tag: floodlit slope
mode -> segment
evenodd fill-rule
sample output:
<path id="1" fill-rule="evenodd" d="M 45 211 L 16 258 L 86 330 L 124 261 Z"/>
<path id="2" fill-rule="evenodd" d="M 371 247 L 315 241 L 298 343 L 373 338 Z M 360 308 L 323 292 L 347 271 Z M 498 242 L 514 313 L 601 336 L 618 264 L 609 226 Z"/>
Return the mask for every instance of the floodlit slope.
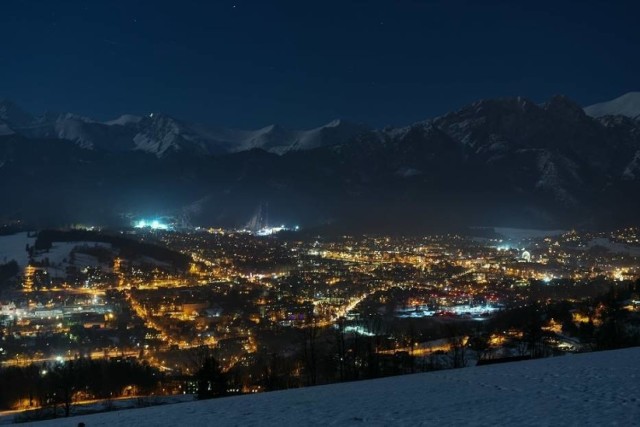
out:
<path id="1" fill-rule="evenodd" d="M 99 414 L 32 424 L 39 426 L 75 426 L 82 421 L 89 427 L 152 425 L 156 426 L 297 425 L 488 425 L 637 425 L 640 419 L 640 348 L 567 356 L 555 358 L 421 374 L 229 398 Z"/>
<path id="2" fill-rule="evenodd" d="M 26 245 L 33 245 L 35 242 L 35 237 L 28 237 L 28 232 L 23 232 L 10 235 L 0 236 L 0 265 L 15 260 L 21 269 L 27 266 L 29 259 L 29 255 L 26 249 Z"/>

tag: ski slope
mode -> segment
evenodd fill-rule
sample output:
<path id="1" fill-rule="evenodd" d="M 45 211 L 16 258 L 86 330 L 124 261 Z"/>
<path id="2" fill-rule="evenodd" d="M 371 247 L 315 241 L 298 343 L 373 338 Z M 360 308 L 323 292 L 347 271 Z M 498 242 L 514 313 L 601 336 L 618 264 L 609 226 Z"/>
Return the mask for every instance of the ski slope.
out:
<path id="1" fill-rule="evenodd" d="M 479 426 L 510 425 L 576 425 L 640 425 L 640 348 L 566 356 L 554 358 L 420 374 L 267 393 L 114 412 L 27 424 L 37 426 L 76 426 L 83 421 L 87 427 L 138 426 L 244 426 L 250 425 L 307 426 L 385 426 L 389 425 L 430 426 L 468 425 Z"/>

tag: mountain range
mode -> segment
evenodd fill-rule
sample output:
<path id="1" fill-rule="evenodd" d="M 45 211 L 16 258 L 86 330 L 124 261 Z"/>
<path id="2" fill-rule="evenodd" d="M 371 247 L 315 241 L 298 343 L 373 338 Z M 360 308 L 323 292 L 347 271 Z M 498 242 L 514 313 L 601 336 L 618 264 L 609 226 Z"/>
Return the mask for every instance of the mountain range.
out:
<path id="1" fill-rule="evenodd" d="M 164 114 L 154 113 L 144 116 L 125 114 L 113 120 L 103 122 L 70 113 L 49 113 L 36 117 L 24 111 L 12 101 L 0 101 L 0 135 L 16 134 L 33 139 L 53 138 L 71 141 L 84 149 L 100 149 L 110 151 L 142 151 L 161 157 L 180 152 L 204 155 L 219 155 L 259 148 L 271 152 L 281 154 L 289 151 L 310 149 L 324 146 L 344 143 L 359 133 L 368 130 L 366 126 L 339 120 L 335 120 L 323 126 L 308 130 L 289 130 L 277 125 L 272 125 L 256 130 L 242 130 L 216 127 L 183 121 Z"/>
<path id="2" fill-rule="evenodd" d="M 158 113 L 143 116 L 125 115 L 105 123 L 69 113 L 34 116 L 8 101 L 0 101 L 0 169 L 0 219 L 52 224 L 75 222 L 106 223 L 122 221 L 123 215 L 173 215 L 204 225 L 240 225 L 246 222 L 259 205 L 268 204 L 271 219 L 306 226 L 329 224 L 347 229 L 411 231 L 477 225 L 504 225 L 526 227 L 608 227 L 635 223 L 640 203 L 640 92 L 633 92 L 611 101 L 584 108 L 565 96 L 556 96 L 541 105 L 522 97 L 480 100 L 448 114 L 397 128 L 374 129 L 340 119 L 311 130 L 288 130 L 276 125 L 253 131 L 227 129 L 191 123 Z"/>

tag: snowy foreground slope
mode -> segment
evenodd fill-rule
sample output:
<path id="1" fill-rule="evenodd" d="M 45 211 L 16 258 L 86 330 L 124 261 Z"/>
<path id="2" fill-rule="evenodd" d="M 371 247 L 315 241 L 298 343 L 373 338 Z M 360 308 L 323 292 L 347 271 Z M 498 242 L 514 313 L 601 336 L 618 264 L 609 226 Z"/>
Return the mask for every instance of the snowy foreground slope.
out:
<path id="1" fill-rule="evenodd" d="M 284 391 L 99 414 L 32 424 L 38 426 L 76 426 L 83 421 L 87 427 L 151 425 L 155 426 L 302 425 L 526 425 L 640 425 L 640 348 L 629 349 L 454 370 Z"/>

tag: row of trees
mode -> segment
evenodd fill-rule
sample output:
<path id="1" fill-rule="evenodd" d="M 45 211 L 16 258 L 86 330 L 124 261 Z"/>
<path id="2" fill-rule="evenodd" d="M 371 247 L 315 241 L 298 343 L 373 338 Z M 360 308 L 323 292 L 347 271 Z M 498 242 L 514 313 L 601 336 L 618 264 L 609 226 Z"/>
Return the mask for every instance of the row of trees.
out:
<path id="1" fill-rule="evenodd" d="M 19 272 L 19 266 L 15 260 L 12 260 L 4 264 L 0 264 L 0 289 L 1 289 L 9 284 L 11 279 L 15 277 Z"/>
<path id="2" fill-rule="evenodd" d="M 108 399 L 122 396 L 132 392 L 142 395 L 149 394 L 156 389 L 161 379 L 160 373 L 148 365 L 129 360 L 100 360 L 79 359 L 60 363 L 39 365 L 35 364 L 25 367 L 8 367 L 0 370 L 0 409 L 11 409 L 17 406 L 39 408 L 47 416 L 70 415 L 72 405 L 78 401 L 90 399 Z"/>

